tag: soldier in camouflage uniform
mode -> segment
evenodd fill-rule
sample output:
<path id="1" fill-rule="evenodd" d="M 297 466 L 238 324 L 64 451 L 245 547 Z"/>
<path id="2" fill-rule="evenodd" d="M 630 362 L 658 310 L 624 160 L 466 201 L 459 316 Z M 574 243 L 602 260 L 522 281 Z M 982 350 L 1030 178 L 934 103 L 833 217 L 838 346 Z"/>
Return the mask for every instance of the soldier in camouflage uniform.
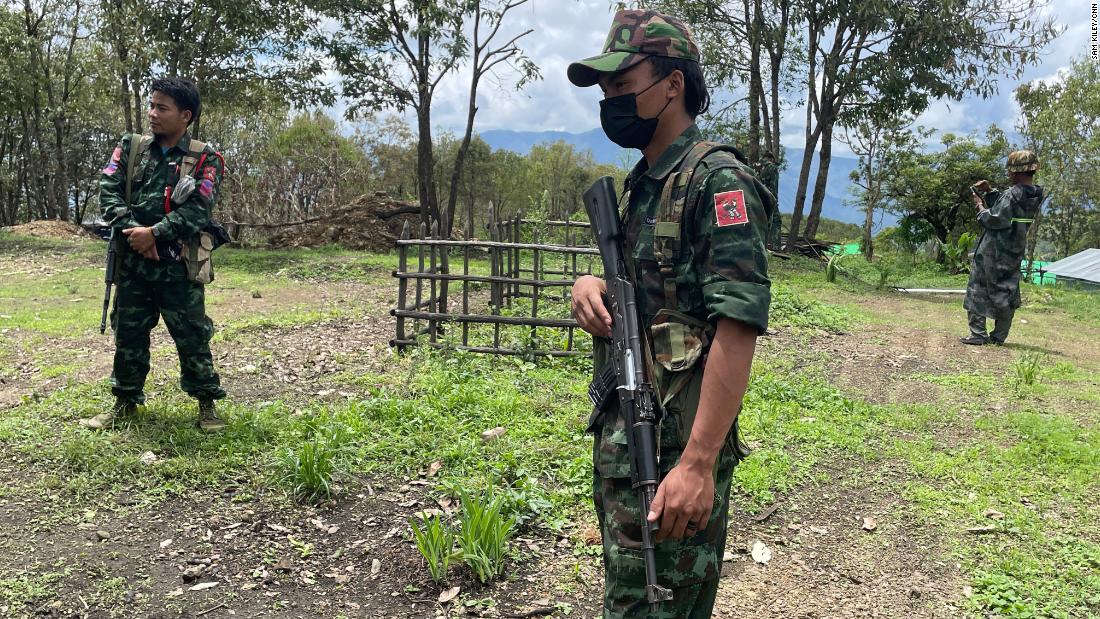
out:
<path id="1" fill-rule="evenodd" d="M 1021 304 L 1020 286 L 1021 264 L 1025 254 L 1028 229 L 1038 213 L 1043 199 L 1043 189 L 1033 184 L 1034 175 L 1040 164 L 1032 152 L 1024 150 L 1011 153 L 1008 158 L 1007 169 L 1013 186 L 1005 192 L 992 191 L 988 181 L 983 180 L 973 186 L 982 195 L 973 195 L 978 211 L 977 218 L 983 229 L 972 258 L 971 269 L 964 306 L 968 313 L 971 334 L 959 341 L 968 345 L 1003 344 L 1008 335 L 1014 313 Z M 987 335 L 987 317 L 996 321 L 993 331 Z"/>
<path id="2" fill-rule="evenodd" d="M 100 203 L 104 219 L 113 222 L 125 236 L 119 244 L 118 283 L 111 319 L 116 348 L 110 386 L 117 401 L 110 411 L 81 421 L 84 426 L 101 430 L 134 413 L 137 404 L 145 402 L 144 385 L 150 366 L 150 332 L 162 316 L 175 343 L 180 362 L 181 388 L 199 401 L 199 425 L 205 431 L 218 431 L 226 425 L 216 411 L 215 400 L 226 397 L 213 363 L 209 343 L 214 331 L 212 320 L 205 314 L 204 286 L 188 280 L 186 268 L 180 258 L 181 242 L 194 242 L 211 219 L 225 165 L 220 155 L 206 145 L 192 174 L 197 185 L 181 205 L 169 201 L 167 189 L 177 185 L 181 162 L 192 145 L 187 129 L 201 109 L 198 90 L 190 80 L 166 78 L 153 81 L 148 116 L 153 137 L 152 141 L 130 133 L 123 136 L 102 172 L 100 183 Z M 133 141 L 140 140 L 136 160 L 131 164 Z M 129 169 L 134 177 L 127 179 Z"/>
<path id="3" fill-rule="evenodd" d="M 730 489 L 734 466 L 747 452 L 738 439 L 736 419 L 747 384 L 757 336 L 766 330 L 770 295 L 765 244 L 772 198 L 747 165 L 735 158 L 728 148 L 705 142 L 693 119 L 706 108 L 709 99 L 699 64 L 699 51 L 687 28 L 679 20 L 647 9 L 617 12 L 603 54 L 572 64 L 567 71 L 572 84 L 583 87 L 599 84 L 605 95 L 601 105 L 601 124 L 611 140 L 624 147 L 641 149 L 643 156 L 628 177 L 620 204 L 625 232 L 624 248 L 637 292 L 641 324 L 646 327 L 655 357 L 648 362 L 663 410 L 659 428 L 661 482 L 648 519 L 661 525 L 656 537 L 658 583 L 673 590 L 673 600 L 652 611 L 646 598 L 638 497 L 631 485 L 626 436 L 616 397 L 591 416 L 589 429 L 594 435 L 594 500 L 603 538 L 605 571 L 604 618 L 710 618 L 715 600 L 727 530 Z M 574 317 L 594 338 L 595 374 L 599 377 L 607 360 L 611 319 L 601 297 L 607 289 L 604 280 L 586 275 L 575 282 L 572 295 Z"/>
<path id="4" fill-rule="evenodd" d="M 779 173 L 775 155 L 769 150 L 764 153 L 763 158 L 759 165 L 758 177 L 761 182 L 770 192 L 776 203 L 776 210 L 770 214 L 770 226 L 768 238 L 768 244 L 774 246 L 779 242 L 781 230 L 781 217 L 778 211 L 778 191 Z"/>

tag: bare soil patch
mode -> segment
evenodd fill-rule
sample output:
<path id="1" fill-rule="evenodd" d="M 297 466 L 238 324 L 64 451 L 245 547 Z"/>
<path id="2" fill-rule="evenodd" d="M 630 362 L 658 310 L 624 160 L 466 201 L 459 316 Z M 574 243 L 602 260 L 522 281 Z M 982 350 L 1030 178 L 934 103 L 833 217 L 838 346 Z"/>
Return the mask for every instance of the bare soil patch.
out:
<path id="1" fill-rule="evenodd" d="M 15 234 L 39 238 L 56 239 L 97 239 L 96 235 L 80 226 L 67 221 L 53 220 L 39 220 L 14 226 L 1 228 L 3 231 Z"/>
<path id="2" fill-rule="evenodd" d="M 960 575 L 952 562 L 945 557 L 942 536 L 922 523 L 890 487 L 895 483 L 904 483 L 903 472 L 887 463 L 869 468 L 865 462 L 838 462 L 827 465 L 828 483 L 801 488 L 756 516 L 735 509 L 726 556 L 734 555 L 723 571 L 715 617 L 810 618 L 933 618 L 958 616 L 957 601 L 961 593 Z M 773 554 L 767 565 L 757 563 L 750 554 L 754 542 L 763 542 Z M 874 518 L 875 530 L 864 530 L 864 517 Z"/>
<path id="3" fill-rule="evenodd" d="M 268 238 L 271 245 L 277 247 L 313 247 L 337 243 L 345 248 L 381 252 L 391 251 L 406 224 L 412 228 L 412 234 L 416 236 L 420 210 L 416 204 L 393 199 L 383 193 L 363 196 L 350 205 L 337 208 L 319 218 L 307 219 L 304 225 L 281 227 Z"/>

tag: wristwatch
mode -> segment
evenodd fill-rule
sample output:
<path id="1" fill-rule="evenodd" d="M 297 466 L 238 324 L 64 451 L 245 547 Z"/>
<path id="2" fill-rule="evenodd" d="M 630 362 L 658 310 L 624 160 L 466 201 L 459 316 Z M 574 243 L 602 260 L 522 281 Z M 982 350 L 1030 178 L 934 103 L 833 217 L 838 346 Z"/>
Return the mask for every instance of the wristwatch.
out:
<path id="1" fill-rule="evenodd" d="M 161 235 L 161 230 L 155 226 L 151 227 L 153 237 L 156 239 L 159 239 Z"/>

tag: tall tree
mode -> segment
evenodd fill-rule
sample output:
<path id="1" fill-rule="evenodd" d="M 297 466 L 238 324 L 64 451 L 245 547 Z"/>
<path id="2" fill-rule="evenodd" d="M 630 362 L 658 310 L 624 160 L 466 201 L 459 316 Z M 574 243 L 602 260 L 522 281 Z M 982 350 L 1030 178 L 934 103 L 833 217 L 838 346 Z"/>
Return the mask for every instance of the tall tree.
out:
<path id="1" fill-rule="evenodd" d="M 920 220 L 928 224 L 941 244 L 965 230 L 976 230 L 975 213 L 969 188 L 973 183 L 983 179 L 996 183 L 1005 177 L 1004 166 L 1010 147 L 1004 132 L 992 125 L 980 140 L 975 136 L 961 137 L 946 133 L 941 139 L 942 150 L 923 152 L 915 149 L 903 151 L 900 155 L 893 175 L 888 177 L 883 192 L 889 198 L 886 207 L 908 218 Z"/>
<path id="2" fill-rule="evenodd" d="M 1053 82 L 1032 82 L 1016 89 L 1015 98 L 1021 109 L 1019 129 L 1040 159 L 1042 166 L 1037 176 L 1049 199 L 1046 212 L 1037 227 L 1042 236 L 1053 243 L 1059 256 L 1064 257 L 1091 245 L 1096 246 L 1100 240 L 1089 234 L 1100 216 L 1096 203 L 1100 197 L 1100 185 L 1096 172 L 1100 167 L 1100 63 L 1080 58 Z M 1034 238 L 1030 251 L 1034 254 Z"/>
<path id="3" fill-rule="evenodd" d="M 875 112 L 882 115 L 922 112 L 936 98 L 960 99 L 966 95 L 991 96 L 1001 76 L 1017 77 L 1027 65 L 1035 62 L 1042 47 L 1060 33 L 1051 16 L 1043 16 L 1049 0 L 918 0 L 902 3 L 880 0 L 852 4 L 843 0 L 809 2 L 804 14 L 810 30 L 809 45 L 810 67 L 820 66 L 820 74 L 809 72 L 805 155 L 794 206 L 789 243 L 797 240 L 807 191 L 810 156 L 820 142 L 819 165 L 804 236 L 814 238 L 820 217 L 830 165 L 834 126 L 840 120 L 868 113 L 868 101 L 874 102 Z"/>
<path id="4" fill-rule="evenodd" d="M 859 123 L 846 129 L 841 138 L 859 158 L 857 168 L 851 172 L 852 190 L 865 215 L 862 231 L 861 245 L 862 253 L 867 261 L 872 261 L 874 256 L 873 229 L 875 212 L 883 208 L 889 200 L 885 192 L 888 180 L 896 176 L 898 168 L 906 154 L 919 149 L 918 134 L 908 131 L 907 127 L 912 121 L 908 118 L 880 118 L 874 115 L 868 115 Z M 922 139 L 928 134 L 919 134 Z"/>
<path id="5" fill-rule="evenodd" d="M 325 4 L 325 12 L 340 23 L 341 30 L 333 35 L 329 44 L 337 68 L 342 76 L 342 94 L 351 101 L 350 114 L 379 111 L 387 108 L 402 110 L 413 108 L 417 119 L 417 189 L 422 219 L 425 223 L 442 220 L 435 177 L 435 158 L 433 150 L 431 115 L 436 90 L 443 79 L 459 67 L 469 52 L 469 40 L 462 26 L 476 1 L 413 0 L 399 3 L 394 0 L 332 0 Z"/>
<path id="6" fill-rule="evenodd" d="M 450 236 L 456 213 L 455 209 L 459 193 L 458 186 L 469 151 L 477 107 L 477 94 L 480 81 L 499 68 L 514 67 L 519 73 L 516 89 L 522 88 L 528 81 L 542 77 L 538 67 L 528 59 L 518 45 L 520 40 L 533 32 L 531 28 L 513 36 L 504 43 L 493 44 L 508 12 L 525 4 L 530 0 L 508 0 L 500 3 L 475 3 L 472 19 L 473 28 L 470 65 L 471 73 L 465 132 L 457 152 L 450 177 L 450 188 L 447 206 L 442 215 L 441 236 Z"/>

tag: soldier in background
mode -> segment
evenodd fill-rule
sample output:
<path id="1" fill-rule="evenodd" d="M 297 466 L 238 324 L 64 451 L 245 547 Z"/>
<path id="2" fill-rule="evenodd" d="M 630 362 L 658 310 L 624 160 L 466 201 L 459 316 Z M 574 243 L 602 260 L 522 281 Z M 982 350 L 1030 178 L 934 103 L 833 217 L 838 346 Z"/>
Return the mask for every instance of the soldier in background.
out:
<path id="1" fill-rule="evenodd" d="M 758 169 L 758 177 L 762 184 L 770 191 L 775 202 L 776 208 L 769 218 L 770 226 L 768 238 L 768 244 L 774 247 L 780 242 L 781 216 L 778 209 L 778 193 L 779 173 L 775 155 L 772 151 L 768 150 L 764 153 Z"/>
<path id="2" fill-rule="evenodd" d="M 150 366 L 150 332 L 162 316 L 179 354 L 181 389 L 198 400 L 199 424 L 204 431 L 219 431 L 226 425 L 216 411 L 215 401 L 226 396 L 214 367 L 209 342 L 215 329 L 205 310 L 204 285 L 191 281 L 181 255 L 182 243 L 195 243 L 210 221 L 225 168 L 220 154 L 190 137 L 187 129 L 200 112 L 200 95 L 193 81 L 174 77 L 153 80 L 148 115 L 152 136 L 124 135 L 101 173 L 100 202 L 104 220 L 112 222 L 125 235 L 119 245 L 118 281 L 111 321 L 116 347 L 110 383 L 116 402 L 109 411 L 81 421 L 83 426 L 100 430 L 134 414 L 137 405 L 145 402 L 144 385 Z M 182 190 L 171 198 L 183 175 L 190 176 L 190 193 L 184 198 Z"/>
<path id="3" fill-rule="evenodd" d="M 770 194 L 728 146 L 705 142 L 694 120 L 710 103 L 695 41 L 682 21 L 650 10 L 625 10 L 616 14 L 602 54 L 569 65 L 568 77 L 576 87 L 599 85 L 605 97 L 601 102 L 601 124 L 609 139 L 623 147 L 641 150 L 643 157 L 628 176 L 620 206 L 623 211 L 624 252 L 637 294 L 640 324 L 647 330 L 654 355 L 646 361 L 662 405 L 660 425 L 660 484 L 648 520 L 660 524 L 655 548 L 658 583 L 673 590 L 673 600 L 652 614 L 646 595 L 638 496 L 631 486 L 629 451 L 616 397 L 593 412 L 588 430 L 595 435 L 593 491 L 603 542 L 606 574 L 603 617 L 710 618 L 716 597 L 727 530 L 730 488 L 734 466 L 748 453 L 738 438 L 737 421 L 758 336 L 767 329 L 770 289 L 765 241 L 773 204 Z M 600 278 L 586 275 L 575 282 L 572 293 L 573 314 L 582 328 L 594 336 L 594 364 L 597 378 L 607 362 L 611 319 L 602 299 L 607 284 Z"/>
<path id="4" fill-rule="evenodd" d="M 1007 338 L 1015 310 L 1021 305 L 1020 285 L 1022 261 L 1025 255 L 1028 230 L 1039 211 L 1043 197 L 1043 188 L 1033 184 L 1035 171 L 1039 168 L 1038 158 L 1030 151 L 1022 150 L 1010 153 L 1006 167 L 1012 186 L 1006 191 L 994 191 L 986 179 L 974 184 L 974 202 L 978 210 L 977 218 L 983 229 L 972 258 L 970 275 L 964 307 L 968 312 L 970 335 L 959 341 L 967 345 L 1003 344 Z M 994 330 L 987 335 L 987 317 L 994 320 Z"/>

